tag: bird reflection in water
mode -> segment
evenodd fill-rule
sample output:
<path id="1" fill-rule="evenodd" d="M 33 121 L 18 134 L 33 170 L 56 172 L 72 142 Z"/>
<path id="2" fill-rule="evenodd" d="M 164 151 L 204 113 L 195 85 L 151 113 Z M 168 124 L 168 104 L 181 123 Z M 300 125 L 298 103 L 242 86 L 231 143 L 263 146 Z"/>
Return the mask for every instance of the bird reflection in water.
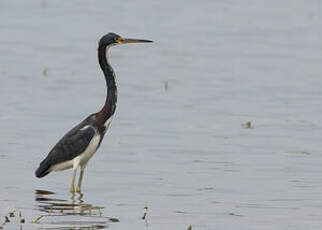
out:
<path id="1" fill-rule="evenodd" d="M 55 225 L 55 229 L 103 229 L 108 227 L 107 224 L 109 222 L 118 222 L 118 219 L 109 217 L 103 216 L 102 209 L 105 207 L 99 206 L 95 206 L 91 204 L 86 203 L 83 199 L 84 194 L 80 193 L 72 194 L 70 200 L 56 198 L 54 192 L 43 190 L 35 190 L 35 199 L 37 203 L 38 210 L 44 213 L 34 220 L 34 223 L 41 223 L 49 226 L 44 229 L 53 229 L 53 225 Z"/>

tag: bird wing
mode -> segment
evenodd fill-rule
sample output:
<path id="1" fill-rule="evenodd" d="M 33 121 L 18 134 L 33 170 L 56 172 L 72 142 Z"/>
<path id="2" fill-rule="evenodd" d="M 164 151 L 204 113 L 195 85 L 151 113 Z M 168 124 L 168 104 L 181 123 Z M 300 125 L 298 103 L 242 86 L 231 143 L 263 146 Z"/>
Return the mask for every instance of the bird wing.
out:
<path id="1" fill-rule="evenodd" d="M 47 175 L 49 172 L 50 167 L 56 164 L 73 159 L 85 151 L 95 134 L 95 128 L 88 125 L 80 129 L 76 127 L 66 134 L 54 147 L 50 152 L 46 158 L 41 162 L 39 167 L 35 173 L 37 177 L 41 177 Z"/>

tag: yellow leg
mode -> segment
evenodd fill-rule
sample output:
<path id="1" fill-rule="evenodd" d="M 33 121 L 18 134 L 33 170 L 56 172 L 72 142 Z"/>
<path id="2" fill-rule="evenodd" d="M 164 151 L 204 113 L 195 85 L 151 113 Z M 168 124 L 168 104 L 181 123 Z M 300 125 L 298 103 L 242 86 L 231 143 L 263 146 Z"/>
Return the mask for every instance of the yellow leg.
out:
<path id="1" fill-rule="evenodd" d="M 74 165 L 73 169 L 72 180 L 71 187 L 70 188 L 70 192 L 72 193 L 76 192 L 75 191 L 74 187 L 76 174 L 77 170 L 77 166 L 79 165 Z"/>
<path id="2" fill-rule="evenodd" d="M 84 171 L 85 167 L 81 166 L 81 170 L 77 186 L 76 191 L 76 192 L 81 193 L 81 186 L 84 173 Z"/>

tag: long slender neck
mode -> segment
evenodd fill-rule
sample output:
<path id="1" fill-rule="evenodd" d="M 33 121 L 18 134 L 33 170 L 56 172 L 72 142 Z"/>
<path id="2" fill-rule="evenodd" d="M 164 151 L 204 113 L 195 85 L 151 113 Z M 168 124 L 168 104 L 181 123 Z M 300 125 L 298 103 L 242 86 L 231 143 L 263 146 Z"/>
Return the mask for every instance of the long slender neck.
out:
<path id="1" fill-rule="evenodd" d="M 106 82 L 107 92 L 105 103 L 101 110 L 98 112 L 97 117 L 97 122 L 98 126 L 104 126 L 105 122 L 114 114 L 116 108 L 117 98 L 117 88 L 116 83 L 115 74 L 112 68 L 107 60 L 107 52 L 109 47 L 107 46 L 99 46 L 98 51 L 98 57 L 100 66 L 104 74 Z"/>

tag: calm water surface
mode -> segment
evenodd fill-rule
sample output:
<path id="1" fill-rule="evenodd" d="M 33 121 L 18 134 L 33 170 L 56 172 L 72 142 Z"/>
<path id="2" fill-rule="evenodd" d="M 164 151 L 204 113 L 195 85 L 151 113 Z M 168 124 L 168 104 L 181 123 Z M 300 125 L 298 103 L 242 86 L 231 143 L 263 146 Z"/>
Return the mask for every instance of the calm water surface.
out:
<path id="1" fill-rule="evenodd" d="M 21 225 L 22 229 L 174 229 L 186 230 L 190 224 L 194 229 L 209 230 L 223 230 L 320 229 L 322 225 L 322 76 L 322 4 L 317 1 L 257 1 L 253 0 L 239 1 L 206 0 L 202 1 L 37 1 L 1 0 L 0 5 L 0 123 L 0 208 L 1 224 L 9 211 L 20 210 L 27 223 Z M 111 31 L 127 37 L 150 39 L 156 43 L 115 47 L 111 51 L 111 62 L 118 76 L 119 96 L 118 108 L 109 132 L 95 156 L 88 164 L 84 180 L 84 194 L 72 197 L 68 191 L 72 171 L 54 173 L 40 180 L 34 177 L 34 169 L 63 134 L 89 114 L 99 110 L 104 101 L 105 83 L 97 62 L 97 42 L 100 36 Z M 17 229 L 21 226 L 17 216 L 4 229 Z M 141 220 L 146 203 L 148 207 L 147 220 Z M 249 129 L 243 125 L 249 120 L 253 127 Z M 30 221 L 44 215 L 36 224 Z"/>

